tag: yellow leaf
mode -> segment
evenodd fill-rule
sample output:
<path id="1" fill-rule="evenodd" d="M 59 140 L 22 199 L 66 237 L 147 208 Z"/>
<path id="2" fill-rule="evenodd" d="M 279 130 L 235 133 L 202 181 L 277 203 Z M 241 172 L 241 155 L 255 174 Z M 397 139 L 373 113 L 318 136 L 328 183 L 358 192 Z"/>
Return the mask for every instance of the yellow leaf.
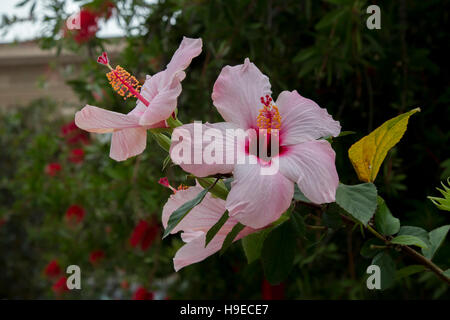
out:
<path id="1" fill-rule="evenodd" d="M 366 182 L 373 182 L 377 175 L 381 165 L 386 156 L 388 151 L 399 142 L 407 128 L 409 117 L 421 109 L 417 108 L 400 115 L 387 121 L 368 135 L 364 137 L 352 145 L 348 151 L 349 157 L 355 170 L 357 173 L 360 180 Z"/>

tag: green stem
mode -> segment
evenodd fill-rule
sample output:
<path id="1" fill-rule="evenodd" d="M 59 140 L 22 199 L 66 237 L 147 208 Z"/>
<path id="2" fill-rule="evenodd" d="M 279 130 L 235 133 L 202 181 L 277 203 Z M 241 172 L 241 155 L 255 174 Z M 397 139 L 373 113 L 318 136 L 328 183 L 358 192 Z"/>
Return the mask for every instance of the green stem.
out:
<path id="1" fill-rule="evenodd" d="M 400 248 L 400 249 L 432 272 L 436 274 L 436 276 L 448 284 L 450 284 L 450 278 L 443 273 L 445 272 L 441 269 L 430 260 L 423 256 L 413 249 L 408 246 L 404 245 L 394 245 Z M 379 233 L 372 227 L 369 225 L 363 226 L 371 233 L 384 242 L 388 245 L 392 245 L 388 239 Z M 341 217 L 346 221 L 353 223 L 357 223 L 347 216 L 341 214 Z"/>

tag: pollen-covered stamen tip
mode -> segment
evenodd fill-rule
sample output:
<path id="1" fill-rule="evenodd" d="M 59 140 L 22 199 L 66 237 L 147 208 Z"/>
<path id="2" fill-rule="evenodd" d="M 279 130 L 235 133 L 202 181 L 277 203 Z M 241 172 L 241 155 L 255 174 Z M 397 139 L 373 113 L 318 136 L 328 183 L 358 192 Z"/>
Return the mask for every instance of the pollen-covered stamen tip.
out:
<path id="1" fill-rule="evenodd" d="M 265 98 L 263 97 L 260 98 L 262 104 L 268 107 L 269 107 L 272 101 L 272 98 L 268 95 L 266 95 Z"/>
<path id="2" fill-rule="evenodd" d="M 106 52 L 103 52 L 102 55 L 97 58 L 97 62 L 100 64 L 108 66 L 109 64 L 109 60 Z"/>
<path id="3" fill-rule="evenodd" d="M 158 183 L 161 185 L 170 189 L 175 193 L 176 193 L 177 189 L 176 189 L 170 185 L 169 181 L 167 177 L 163 177 L 159 179 Z"/>
<path id="4" fill-rule="evenodd" d="M 272 130 L 276 129 L 276 130 L 280 129 L 281 125 L 281 116 L 277 107 L 272 104 L 272 98 L 268 95 L 260 98 L 262 105 L 263 103 L 263 108 L 259 110 L 259 114 L 257 117 L 257 124 L 258 128 L 262 129 L 266 129 L 268 134 L 270 134 Z"/>
<path id="5" fill-rule="evenodd" d="M 141 86 L 138 80 L 124 69 L 122 67 L 118 66 L 114 69 L 110 66 L 108 57 L 106 52 L 103 52 L 102 55 L 97 58 L 97 62 L 108 67 L 111 71 L 106 74 L 110 84 L 114 90 L 126 100 L 127 98 L 131 97 L 135 97 L 139 99 L 145 106 L 149 106 L 149 102 L 139 93 Z"/>

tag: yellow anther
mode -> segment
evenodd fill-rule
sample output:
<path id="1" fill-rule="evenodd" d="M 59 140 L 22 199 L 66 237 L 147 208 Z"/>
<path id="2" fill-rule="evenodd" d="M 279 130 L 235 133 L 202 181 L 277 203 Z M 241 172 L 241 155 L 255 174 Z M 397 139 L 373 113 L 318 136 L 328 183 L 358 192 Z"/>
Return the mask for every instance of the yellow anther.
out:
<path id="1" fill-rule="evenodd" d="M 267 133 L 270 134 L 272 129 L 280 129 L 281 125 L 281 117 L 278 108 L 274 105 L 264 105 L 262 109 L 259 110 L 259 114 L 257 117 L 257 124 L 258 128 L 263 129 L 267 129 Z"/>
<path id="2" fill-rule="evenodd" d="M 130 97 L 138 97 L 141 86 L 138 80 L 124 69 L 120 66 L 116 66 L 116 68 L 111 70 L 110 72 L 106 74 L 110 84 L 115 91 L 120 95 L 124 97 L 124 100 Z"/>
<path id="3" fill-rule="evenodd" d="M 186 190 L 190 187 L 182 184 L 180 184 L 177 189 L 178 191 L 182 190 Z"/>

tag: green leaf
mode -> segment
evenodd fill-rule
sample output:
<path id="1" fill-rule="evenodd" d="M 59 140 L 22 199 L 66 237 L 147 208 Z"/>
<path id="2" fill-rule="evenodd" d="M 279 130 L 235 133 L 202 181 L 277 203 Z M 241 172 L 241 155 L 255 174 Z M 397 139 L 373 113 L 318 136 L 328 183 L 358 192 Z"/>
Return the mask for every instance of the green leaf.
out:
<path id="1" fill-rule="evenodd" d="M 271 230 L 272 229 L 266 229 L 259 232 L 251 234 L 242 239 L 242 244 L 247 260 L 248 264 L 253 262 L 260 258 L 263 245 L 265 239 Z"/>
<path id="2" fill-rule="evenodd" d="M 429 198 L 439 209 L 447 211 L 450 211 L 450 187 L 448 187 L 442 182 L 441 183 L 444 189 L 436 188 L 444 196 L 441 198 L 428 196 L 428 200 Z M 447 184 L 450 186 L 450 177 L 448 178 L 447 179 Z"/>
<path id="3" fill-rule="evenodd" d="M 411 226 L 402 226 L 399 231 L 398 235 L 412 235 L 417 237 L 424 241 L 429 248 L 430 244 L 428 233 L 427 231 L 419 227 Z"/>
<path id="4" fill-rule="evenodd" d="M 200 185 L 204 188 L 210 188 L 210 192 L 215 196 L 225 201 L 229 192 L 224 183 L 221 179 L 216 182 L 216 178 L 204 178 L 196 177 L 196 179 Z"/>
<path id="5" fill-rule="evenodd" d="M 169 137 L 162 133 L 156 132 L 152 132 L 154 138 L 160 147 L 166 151 L 169 152 L 171 143 L 171 139 Z"/>
<path id="6" fill-rule="evenodd" d="M 380 281 L 381 283 L 381 290 L 384 290 L 392 286 L 395 281 L 396 275 L 395 264 L 393 260 L 390 256 L 386 250 L 377 254 L 373 259 L 371 264 L 379 266 L 381 275 Z"/>
<path id="7" fill-rule="evenodd" d="M 361 248 L 360 252 L 361 256 L 365 257 L 366 258 L 372 258 L 381 251 L 385 249 L 382 248 L 375 248 L 371 246 L 383 246 L 387 245 L 384 242 L 377 238 L 373 238 L 366 241 Z"/>
<path id="8" fill-rule="evenodd" d="M 171 161 L 170 155 L 169 155 L 164 159 L 163 164 L 161 171 L 164 171 L 167 166 Z"/>
<path id="9" fill-rule="evenodd" d="M 229 218 L 228 211 L 225 211 L 221 218 L 209 229 L 206 235 L 205 246 L 205 248 L 208 244 L 214 237 L 219 231 Z"/>
<path id="10" fill-rule="evenodd" d="M 423 271 L 427 269 L 424 266 L 420 265 L 411 265 L 396 271 L 396 280 L 402 279 L 403 278 L 408 277 L 412 275 Z"/>
<path id="11" fill-rule="evenodd" d="M 303 62 L 307 60 L 311 57 L 317 54 L 317 49 L 314 47 L 309 47 L 311 48 L 304 49 L 297 54 L 294 58 L 293 61 L 294 63 L 298 63 Z"/>
<path id="12" fill-rule="evenodd" d="M 444 271 L 444 275 L 450 278 L 450 269 L 448 269 Z"/>
<path id="13" fill-rule="evenodd" d="M 377 189 L 373 183 L 365 183 L 351 186 L 340 183 L 336 192 L 336 203 L 353 217 L 365 225 L 367 225 L 368 221 L 372 218 L 377 206 Z"/>
<path id="14" fill-rule="evenodd" d="M 304 222 L 304 218 L 298 213 L 296 212 L 292 212 L 290 216 L 289 224 L 290 222 L 294 230 L 295 230 L 296 235 L 300 237 L 305 238 L 306 231 L 306 227 Z"/>
<path id="15" fill-rule="evenodd" d="M 165 230 L 163 235 L 163 239 L 169 235 L 170 233 L 181 221 L 194 207 L 201 203 L 208 191 L 208 189 L 204 189 L 194 198 L 186 202 L 177 209 L 170 215 L 167 226 Z"/>
<path id="16" fill-rule="evenodd" d="M 375 221 L 376 227 L 378 231 L 385 235 L 391 235 L 395 234 L 399 231 L 400 227 L 400 220 L 392 215 L 384 200 L 378 196 L 377 202 L 378 204 L 377 210 L 375 214 Z"/>
<path id="17" fill-rule="evenodd" d="M 397 236 L 391 240 L 391 243 L 395 244 L 404 245 L 414 245 L 423 248 L 428 248 L 427 244 L 423 240 L 418 237 L 411 235 L 399 235 Z"/>
<path id="18" fill-rule="evenodd" d="M 222 255 L 231 245 L 237 236 L 245 227 L 246 226 L 240 223 L 237 223 L 226 237 L 224 241 L 221 249 L 219 254 Z"/>
<path id="19" fill-rule="evenodd" d="M 315 26 L 316 29 L 319 30 L 323 29 L 331 25 L 336 22 L 347 12 L 348 12 L 348 8 L 344 6 L 344 8 L 337 9 L 330 12 L 324 16 L 322 18 Z"/>
<path id="20" fill-rule="evenodd" d="M 333 203 L 331 203 L 328 207 L 327 211 L 323 212 L 322 216 L 322 220 L 324 225 L 330 228 L 337 229 L 342 226 L 343 223 L 340 214 L 341 211 L 344 212 L 337 204 Z"/>
<path id="21" fill-rule="evenodd" d="M 426 258 L 431 260 L 443 242 L 450 228 L 450 225 L 446 225 L 435 229 L 429 232 L 429 234 L 430 246 L 426 249 L 422 249 L 422 253 Z"/>
<path id="22" fill-rule="evenodd" d="M 308 203 L 312 203 L 301 191 L 296 183 L 294 185 L 294 198 L 296 201 L 300 201 Z"/>
<path id="23" fill-rule="evenodd" d="M 292 269 L 296 250 L 296 242 L 295 231 L 291 223 L 287 221 L 273 229 L 267 236 L 264 242 L 261 255 L 263 268 L 266 279 L 272 284 L 277 284 L 284 280 Z"/>

